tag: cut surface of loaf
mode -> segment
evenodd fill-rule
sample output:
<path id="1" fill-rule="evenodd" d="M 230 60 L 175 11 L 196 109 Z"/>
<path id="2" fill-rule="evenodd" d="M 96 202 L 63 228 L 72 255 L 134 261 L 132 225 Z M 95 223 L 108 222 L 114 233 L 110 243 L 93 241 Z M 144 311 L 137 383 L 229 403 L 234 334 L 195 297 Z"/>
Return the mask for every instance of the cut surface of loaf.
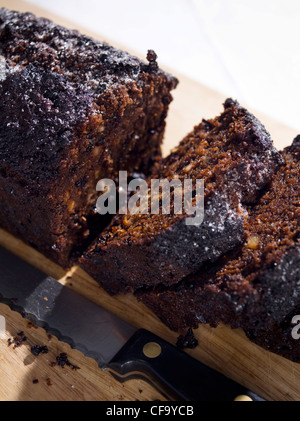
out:
<path id="1" fill-rule="evenodd" d="M 82 243 L 89 234 L 89 221 L 95 219 L 94 210 L 97 198 L 96 185 L 98 180 L 104 177 L 115 179 L 121 169 L 129 172 L 140 170 L 147 172 L 160 154 L 160 147 L 165 126 L 165 119 L 171 98 L 170 91 L 178 84 L 176 79 L 158 68 L 155 53 L 150 50 L 147 55 L 148 63 L 142 61 L 105 43 L 99 42 L 77 32 L 56 25 L 47 19 L 37 18 L 33 14 L 16 12 L 0 8 L 0 226 L 18 236 L 63 266 L 68 266 L 72 250 Z"/>
<path id="2" fill-rule="evenodd" d="M 113 219 L 112 223 L 88 249 L 80 260 L 81 266 L 103 286 L 111 294 L 131 291 L 145 286 L 150 287 L 158 284 L 169 285 L 175 284 L 183 278 L 199 269 L 205 262 L 217 260 L 220 256 L 243 242 L 245 234 L 245 215 L 244 204 L 255 202 L 261 191 L 268 183 L 281 162 L 281 156 L 273 146 L 269 135 L 261 123 L 244 108 L 235 101 L 229 99 L 225 101 L 223 113 L 214 119 L 204 120 L 188 135 L 184 138 L 173 152 L 157 164 L 148 180 L 149 186 L 151 178 L 171 180 L 175 178 L 183 182 L 187 179 L 195 180 L 200 179 L 204 181 L 204 220 L 199 226 L 186 224 L 186 214 L 176 214 L 171 210 L 170 214 L 118 215 Z"/>
<path id="3" fill-rule="evenodd" d="M 247 207 L 249 217 L 246 221 L 246 237 L 243 245 L 223 256 L 214 264 L 208 265 L 197 273 L 186 278 L 176 286 L 169 288 L 162 287 L 149 291 L 137 292 L 138 298 L 145 304 L 167 325 L 173 330 L 180 330 L 189 327 L 197 327 L 199 323 L 208 323 L 215 327 L 220 322 L 243 328 L 250 339 L 269 350 L 296 361 L 300 362 L 300 343 L 292 337 L 292 331 L 294 326 L 291 322 L 294 316 L 300 314 L 300 155 L 300 135 L 283 152 L 285 163 L 274 176 L 271 185 L 262 196 L 256 205 Z"/>

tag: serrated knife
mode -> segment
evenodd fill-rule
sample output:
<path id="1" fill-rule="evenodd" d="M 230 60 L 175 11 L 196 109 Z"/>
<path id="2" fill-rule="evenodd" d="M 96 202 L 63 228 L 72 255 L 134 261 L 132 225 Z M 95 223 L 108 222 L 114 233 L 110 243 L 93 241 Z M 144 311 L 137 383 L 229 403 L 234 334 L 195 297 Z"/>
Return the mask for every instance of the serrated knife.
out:
<path id="1" fill-rule="evenodd" d="M 80 350 L 83 354 L 96 360 L 101 369 L 109 370 L 114 377 L 121 381 L 134 377 L 146 379 L 171 400 L 197 401 L 233 401 L 239 396 L 246 396 L 245 400 L 264 400 L 242 386 L 200 362 L 159 337 L 144 329 L 137 329 L 69 288 L 62 285 L 53 278 L 40 271 L 5 249 L 0 247 L 0 302 L 7 304 L 11 309 L 19 312 L 26 318 L 68 344 L 73 348 Z"/>

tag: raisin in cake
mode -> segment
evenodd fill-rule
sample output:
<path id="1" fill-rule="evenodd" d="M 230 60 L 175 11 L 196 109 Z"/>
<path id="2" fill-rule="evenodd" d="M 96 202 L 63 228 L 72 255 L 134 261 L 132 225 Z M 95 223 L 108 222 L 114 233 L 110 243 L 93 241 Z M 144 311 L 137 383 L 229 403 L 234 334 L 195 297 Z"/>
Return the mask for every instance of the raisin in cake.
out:
<path id="1" fill-rule="evenodd" d="M 169 179 L 203 179 L 205 187 L 205 206 L 204 221 L 198 226 L 186 224 L 186 214 L 166 214 L 118 215 L 107 230 L 91 245 L 80 260 L 81 266 L 103 286 L 111 294 L 131 291 L 141 287 L 162 284 L 167 286 L 175 284 L 183 278 L 199 269 L 205 262 L 217 260 L 220 256 L 243 242 L 245 233 L 245 212 L 242 205 L 255 202 L 260 192 L 270 181 L 273 174 L 281 163 L 281 157 L 274 147 L 269 135 L 261 123 L 244 108 L 235 101 L 229 99 L 225 101 L 223 114 L 213 119 L 204 120 L 188 135 L 184 138 L 176 149 L 156 166 L 150 178 Z"/>
<path id="2" fill-rule="evenodd" d="M 165 125 L 165 119 L 171 98 L 170 91 L 178 84 L 176 79 L 158 68 L 155 53 L 150 50 L 147 57 L 148 63 L 142 61 L 105 43 L 98 42 L 77 32 L 56 25 L 48 20 L 36 17 L 29 13 L 20 13 L 0 8 L 0 226 L 18 236 L 62 265 L 67 266 L 73 249 L 80 245 L 89 234 L 89 221 L 94 218 L 94 208 L 97 197 L 96 182 L 103 177 L 115 179 L 119 170 L 133 171 L 140 170 L 147 172 L 160 153 L 160 147 Z"/>
<path id="3" fill-rule="evenodd" d="M 159 318 L 173 330 L 179 330 L 189 327 L 197 327 L 199 323 L 208 323 L 215 327 L 220 321 L 235 327 L 242 327 L 251 340 L 271 351 L 275 352 L 295 361 L 300 361 L 300 342 L 294 339 L 291 334 L 294 326 L 291 322 L 294 315 L 300 314 L 300 186 L 299 182 L 300 172 L 300 136 L 298 136 L 290 147 L 286 148 L 283 152 L 285 163 L 273 178 L 271 186 L 262 196 L 256 205 L 247 207 L 248 215 L 246 222 L 246 239 L 242 246 L 223 256 L 214 264 L 209 264 L 199 272 L 186 278 L 174 287 L 166 288 L 162 286 L 151 291 L 141 291 L 136 294 Z"/>

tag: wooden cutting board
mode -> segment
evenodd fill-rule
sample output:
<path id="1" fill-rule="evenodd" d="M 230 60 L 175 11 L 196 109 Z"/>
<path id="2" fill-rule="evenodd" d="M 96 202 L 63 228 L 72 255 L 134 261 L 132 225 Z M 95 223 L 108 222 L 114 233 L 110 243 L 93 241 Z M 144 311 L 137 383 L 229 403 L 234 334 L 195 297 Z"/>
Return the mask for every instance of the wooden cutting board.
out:
<path id="1" fill-rule="evenodd" d="M 108 373 L 101 371 L 95 362 L 53 337 L 49 338 L 43 329 L 33 327 L 17 313 L 11 311 L 7 306 L 0 304 L 0 315 L 6 318 L 6 332 L 0 340 L 0 400 L 146 400 L 165 399 L 153 387 L 140 380 L 131 380 L 121 385 Z M 194 332 L 200 343 L 196 349 L 187 351 L 191 355 L 228 376 L 269 400 L 300 400 L 300 365 L 268 352 L 251 343 L 241 330 L 233 330 L 223 325 L 215 329 L 202 325 Z M 169 330 L 142 304 L 131 295 L 111 297 L 100 288 L 96 282 L 79 268 L 75 267 L 67 273 L 60 267 L 17 239 L 0 229 L 0 244 L 69 287 L 138 327 L 146 328 L 175 344 L 179 334 Z M 181 82 L 174 93 L 174 100 L 169 111 L 164 147 L 165 154 L 173 147 L 203 118 L 215 117 L 221 110 L 225 97 L 198 83 L 174 72 Z M 57 23 L 76 29 L 101 40 L 101 36 L 52 14 L 19 0 L 1 1 L 1 6 L 22 11 L 30 11 L 40 16 L 48 17 Z M 271 134 L 277 147 L 281 148 L 289 144 L 298 132 L 259 113 L 255 113 L 262 121 Z M 81 369 L 75 371 L 68 367 L 51 367 L 51 363 L 60 352 L 67 352 L 70 361 Z M 21 331 L 27 336 L 27 341 L 21 346 L 14 349 L 12 344 L 9 348 L 6 341 Z M 48 345 L 49 353 L 35 358 L 30 352 L 30 346 L 35 344 Z M 38 382 L 33 383 L 36 378 Z"/>

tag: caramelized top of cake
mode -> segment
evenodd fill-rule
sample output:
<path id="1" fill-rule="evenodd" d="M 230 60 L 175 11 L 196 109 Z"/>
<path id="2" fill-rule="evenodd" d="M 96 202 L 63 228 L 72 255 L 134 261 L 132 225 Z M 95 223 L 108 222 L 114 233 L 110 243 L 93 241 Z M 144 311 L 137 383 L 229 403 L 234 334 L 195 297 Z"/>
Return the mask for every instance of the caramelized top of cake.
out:
<path id="1" fill-rule="evenodd" d="M 104 42 L 100 42 L 81 34 L 75 30 L 71 30 L 55 24 L 48 19 L 35 17 L 32 13 L 22 13 L 1 8 L 0 13 L 0 55 L 4 56 L 13 66 L 26 67 L 31 63 L 46 70 L 62 74 L 70 81 L 86 87 L 96 96 L 104 92 L 107 87 L 115 83 L 137 81 L 143 72 L 159 72 L 154 51 L 148 54 L 148 64 L 124 51 L 119 50 Z M 175 78 L 169 76 L 170 81 L 175 82 Z"/>
<path id="2" fill-rule="evenodd" d="M 142 88 L 146 85 L 153 89 L 154 80 L 161 79 L 161 83 L 172 89 L 178 84 L 175 78 L 158 69 L 155 52 L 149 51 L 147 56 L 148 64 L 129 54 L 103 43 L 94 40 L 76 31 L 59 26 L 46 19 L 36 17 L 30 13 L 21 13 L 0 8 L 0 158 L 5 176 L 18 174 L 23 183 L 37 185 L 40 190 L 48 180 L 57 178 L 58 167 L 62 165 L 68 166 L 65 151 L 69 146 L 73 147 L 72 158 L 76 163 L 76 141 L 84 150 L 83 137 L 87 143 L 86 150 L 95 146 L 89 138 L 97 139 L 102 146 L 106 141 L 100 137 L 107 119 L 111 128 L 117 127 L 127 107 L 133 101 L 130 93 L 134 92 L 136 97 L 142 97 Z"/>

